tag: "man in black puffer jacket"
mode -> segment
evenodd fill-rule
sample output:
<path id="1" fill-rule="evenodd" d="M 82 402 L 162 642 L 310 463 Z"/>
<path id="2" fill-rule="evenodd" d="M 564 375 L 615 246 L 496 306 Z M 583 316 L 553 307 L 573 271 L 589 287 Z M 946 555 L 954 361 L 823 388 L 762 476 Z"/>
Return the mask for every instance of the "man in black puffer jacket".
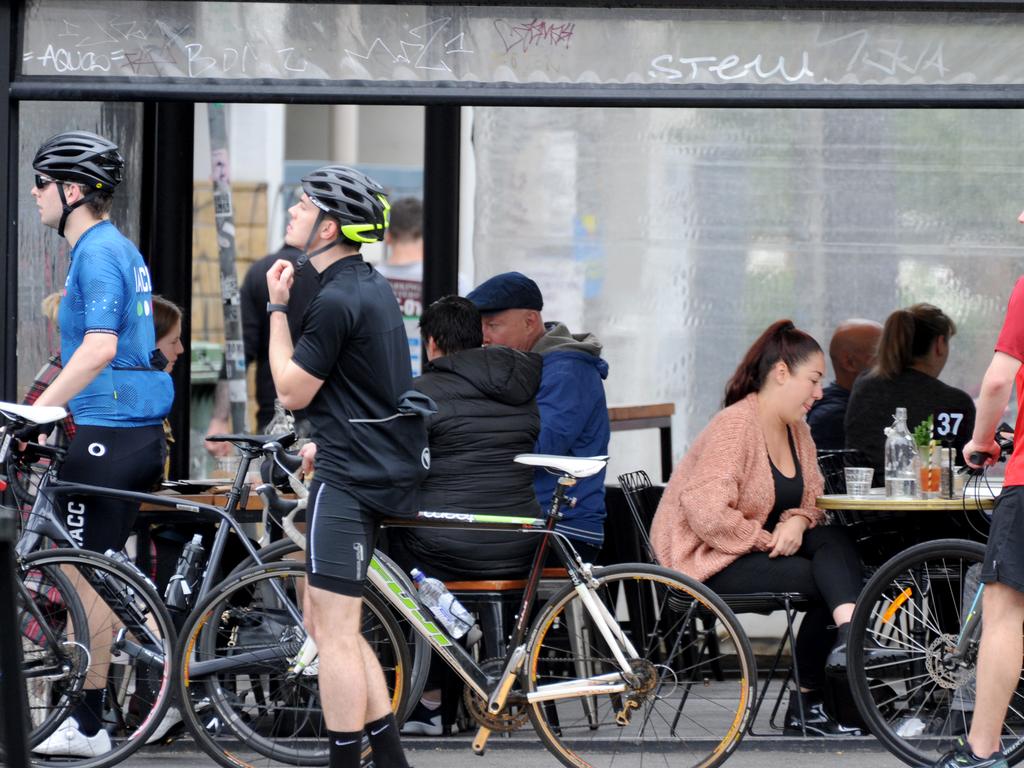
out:
<path id="1" fill-rule="evenodd" d="M 434 399 L 439 410 L 426 420 L 432 468 L 420 488 L 420 509 L 459 513 L 490 513 L 538 518 L 542 513 L 533 491 L 533 470 L 512 461 L 518 453 L 532 453 L 541 425 L 535 398 L 542 372 L 542 357 L 500 346 L 482 347 L 481 319 L 474 305 L 466 299 L 448 295 L 427 307 L 420 321 L 421 336 L 428 361 L 413 387 Z M 440 580 L 525 578 L 538 542 L 535 534 L 441 528 L 395 529 L 388 533 L 392 556 L 403 566 L 416 567 Z"/>
<path id="2" fill-rule="evenodd" d="M 486 513 L 534 517 L 542 515 L 533 488 L 533 470 L 512 461 L 518 453 L 532 453 L 541 428 L 535 397 L 540 383 L 543 364 L 540 355 L 500 346 L 482 347 L 482 326 L 477 308 L 465 298 L 449 295 L 428 306 L 420 320 L 421 337 L 427 362 L 412 386 L 433 399 L 438 411 L 426 420 L 431 458 L 430 472 L 420 487 L 420 509 L 456 513 Z M 463 530 L 447 528 L 392 528 L 389 532 L 389 554 L 403 569 L 420 568 L 425 574 L 445 581 L 458 580 L 525 578 L 538 543 L 538 534 L 499 531 Z M 436 735 L 442 734 L 441 689 L 445 669 L 434 659 L 423 696 L 401 730 L 403 734 Z"/>

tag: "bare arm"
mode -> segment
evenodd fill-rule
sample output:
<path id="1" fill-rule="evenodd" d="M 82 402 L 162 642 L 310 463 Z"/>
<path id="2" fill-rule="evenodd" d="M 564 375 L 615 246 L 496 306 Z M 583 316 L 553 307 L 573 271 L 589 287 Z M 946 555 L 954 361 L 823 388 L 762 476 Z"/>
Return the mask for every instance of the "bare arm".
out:
<path id="1" fill-rule="evenodd" d="M 273 312 L 270 317 L 269 362 L 277 396 L 284 407 L 292 411 L 307 407 L 323 384 L 323 380 L 312 375 L 293 362 L 294 349 L 289 328 L 287 314 L 283 312 Z M 293 264 L 281 258 L 268 271 L 267 280 L 271 303 L 287 304 L 294 275 Z"/>
<path id="2" fill-rule="evenodd" d="M 1002 416 L 1012 391 L 1016 375 L 1022 363 L 1017 358 L 1002 352 L 996 351 L 983 379 L 976 409 L 975 423 L 972 438 L 964 448 L 964 457 L 970 465 L 969 457 L 972 452 L 980 452 L 988 454 L 991 460 L 985 463 L 992 463 L 998 459 L 999 449 L 994 440 L 995 430 Z"/>
<path id="3" fill-rule="evenodd" d="M 85 388 L 116 357 L 118 336 L 111 333 L 92 332 L 85 334 L 82 343 L 65 365 L 61 372 L 39 397 L 35 404 L 39 406 L 65 406 L 71 399 Z"/>

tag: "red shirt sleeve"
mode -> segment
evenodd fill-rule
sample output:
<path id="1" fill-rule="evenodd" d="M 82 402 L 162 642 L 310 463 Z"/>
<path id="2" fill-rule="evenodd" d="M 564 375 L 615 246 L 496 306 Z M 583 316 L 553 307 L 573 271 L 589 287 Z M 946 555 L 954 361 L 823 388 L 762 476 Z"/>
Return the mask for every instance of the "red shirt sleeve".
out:
<path id="1" fill-rule="evenodd" d="M 995 347 L 995 351 L 1007 354 L 1019 360 L 1024 361 L 1024 278 L 1019 278 L 1010 296 L 1004 322 Z"/>

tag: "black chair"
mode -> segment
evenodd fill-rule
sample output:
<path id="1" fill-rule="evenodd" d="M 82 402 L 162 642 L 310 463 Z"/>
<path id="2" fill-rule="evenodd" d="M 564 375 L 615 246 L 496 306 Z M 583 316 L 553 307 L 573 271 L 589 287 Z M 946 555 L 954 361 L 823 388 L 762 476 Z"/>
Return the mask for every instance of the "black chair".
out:
<path id="1" fill-rule="evenodd" d="M 766 615 L 778 611 L 783 611 L 786 619 L 786 630 L 777 647 L 767 676 L 762 684 L 752 712 L 747 732 L 753 735 L 762 735 L 754 731 L 756 720 L 772 683 L 782 666 L 782 658 L 787 647 L 792 651 L 796 642 L 794 625 L 797 614 L 808 609 L 811 604 L 810 598 L 802 593 L 764 592 L 762 593 L 724 594 L 719 595 L 735 613 L 753 613 Z M 620 475 L 618 479 L 642 544 L 645 555 L 650 563 L 660 565 L 651 545 L 649 531 L 660 495 L 660 489 L 654 488 L 647 473 L 641 470 Z M 799 689 L 800 681 L 795 665 L 791 663 L 788 667 L 769 719 L 769 725 L 776 730 L 782 730 L 782 725 L 775 723 L 785 692 L 790 681 Z M 708 643 L 712 648 L 712 655 L 717 657 L 717 637 L 712 623 L 705 628 Z M 723 672 L 717 665 L 712 671 L 719 680 Z"/>

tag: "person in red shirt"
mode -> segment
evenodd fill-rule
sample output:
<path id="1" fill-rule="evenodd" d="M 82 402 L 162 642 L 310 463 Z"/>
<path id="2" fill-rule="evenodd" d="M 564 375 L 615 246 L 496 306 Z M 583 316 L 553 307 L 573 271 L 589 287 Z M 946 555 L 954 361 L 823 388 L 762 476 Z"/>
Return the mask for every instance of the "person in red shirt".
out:
<path id="1" fill-rule="evenodd" d="M 1024 622 L 1024 450 L 1014 452 L 1008 463 L 1002 492 L 995 504 L 981 578 L 986 585 L 983 597 L 983 628 L 978 660 L 976 702 L 968 739 L 934 764 L 935 768 L 990 768 L 1005 768 L 1007 762 L 1001 751 L 1001 735 L 1010 700 L 1019 680 L 1024 642 L 1021 635 Z M 987 454 L 985 464 L 995 463 L 1001 452 L 993 437 L 1016 382 L 1018 405 L 1016 435 L 1024 434 L 1024 278 L 1020 278 L 1013 289 L 992 360 L 983 378 L 972 438 L 963 449 L 964 457 L 971 466 L 971 453 Z M 1018 220 L 1024 224 L 1024 212 Z"/>

